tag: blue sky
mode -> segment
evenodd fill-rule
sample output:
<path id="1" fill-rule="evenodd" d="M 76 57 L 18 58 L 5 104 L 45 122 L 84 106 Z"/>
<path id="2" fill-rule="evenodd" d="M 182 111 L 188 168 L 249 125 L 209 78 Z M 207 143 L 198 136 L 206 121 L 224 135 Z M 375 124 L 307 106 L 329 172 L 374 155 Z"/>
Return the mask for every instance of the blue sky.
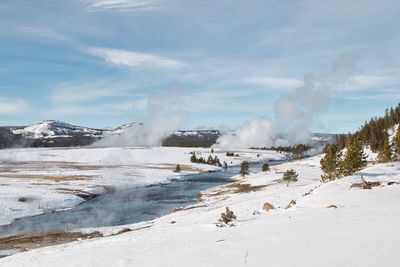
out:
<path id="1" fill-rule="evenodd" d="M 115 127 L 126 122 L 143 120 L 148 113 L 148 99 L 158 94 L 174 96 L 187 114 L 181 128 L 204 128 L 236 127 L 251 119 L 274 116 L 274 104 L 280 95 L 289 93 L 303 84 L 303 78 L 311 75 L 326 76 L 339 57 L 351 58 L 351 69 L 346 80 L 329 92 L 329 104 L 314 123 L 311 130 L 323 132 L 340 132 L 356 130 L 366 119 L 383 113 L 385 108 L 397 105 L 400 101 L 400 2 L 379 0 L 332 1 L 204 0 L 200 1 L 182 0 L 1 0 L 0 6 L 0 125 L 25 125 L 48 119 L 57 119 L 80 125 L 95 127 Z"/>

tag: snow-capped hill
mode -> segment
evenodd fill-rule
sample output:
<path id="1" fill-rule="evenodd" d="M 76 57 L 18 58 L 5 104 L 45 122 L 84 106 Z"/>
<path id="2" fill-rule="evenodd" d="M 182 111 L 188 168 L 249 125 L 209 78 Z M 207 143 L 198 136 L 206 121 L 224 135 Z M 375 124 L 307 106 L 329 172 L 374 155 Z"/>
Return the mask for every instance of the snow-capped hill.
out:
<path id="1" fill-rule="evenodd" d="M 13 134 L 19 134 L 25 137 L 30 138 L 38 139 L 42 138 L 46 138 L 76 136 L 99 136 L 103 134 L 104 130 L 101 130 L 84 127 L 72 125 L 61 121 L 52 120 L 49 120 L 36 124 L 20 129 L 12 129 Z"/>
<path id="2" fill-rule="evenodd" d="M 174 135 L 179 136 L 197 136 L 201 138 L 207 135 L 220 135 L 220 132 L 217 130 L 179 130 L 181 131 L 176 131 L 175 130 Z"/>
<path id="3" fill-rule="evenodd" d="M 193 147 L 209 147 L 216 143 L 217 139 L 222 135 L 218 130 L 182 130 L 180 131 L 176 131 L 170 136 L 164 140 L 163 145 L 166 146 L 172 146 Z"/>
<path id="4" fill-rule="evenodd" d="M 114 135 L 118 135 L 122 133 L 124 131 L 129 128 L 136 127 L 142 127 L 143 125 L 143 123 L 139 122 L 130 122 L 132 123 L 127 123 L 122 125 L 118 127 L 113 130 L 109 131 L 108 134 Z"/>

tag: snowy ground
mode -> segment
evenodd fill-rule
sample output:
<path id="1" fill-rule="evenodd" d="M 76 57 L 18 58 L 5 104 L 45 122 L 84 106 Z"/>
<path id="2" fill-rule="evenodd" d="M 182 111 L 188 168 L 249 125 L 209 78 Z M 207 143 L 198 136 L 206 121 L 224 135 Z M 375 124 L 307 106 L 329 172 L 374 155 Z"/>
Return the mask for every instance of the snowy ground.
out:
<path id="1" fill-rule="evenodd" d="M 176 212 L 158 219 L 149 228 L 110 237 L 81 241 L 57 246 L 38 249 L 1 259 L 0 266 L 173 266 L 400 266 L 400 184 L 387 185 L 387 182 L 400 182 L 400 163 L 381 164 L 370 166 L 361 172 L 367 181 L 381 181 L 382 185 L 369 190 L 354 188 L 350 189 L 351 183 L 360 182 L 359 174 L 324 184 L 319 182 L 321 172 L 319 168 L 320 156 L 308 159 L 274 166 L 270 172 L 253 174 L 236 183 L 249 184 L 247 192 L 236 192 L 240 186 L 227 185 L 204 192 L 202 205 L 197 208 Z M 237 214 L 236 226 L 219 228 L 215 224 L 227 205 Z M 293 167 L 299 174 L 299 181 L 288 186 L 280 181 L 283 171 Z M 268 212 L 261 210 L 265 201 L 270 203 L 276 208 Z M 290 200 L 296 200 L 296 205 L 286 208 Z M 326 208 L 333 204 L 338 208 Z"/>
<path id="2" fill-rule="evenodd" d="M 16 218 L 38 214 L 45 212 L 73 207 L 79 204 L 92 195 L 104 193 L 113 188 L 117 188 L 163 182 L 173 178 L 178 178 L 185 174 L 219 169 L 218 167 L 202 164 L 194 164 L 190 162 L 190 152 L 195 151 L 201 156 L 207 159 L 210 154 L 210 149 L 177 148 L 156 147 L 155 148 L 37 148 L 0 150 L 0 225 L 11 223 Z M 225 157 L 225 151 L 215 150 L 214 156 L 217 155 L 222 162 L 227 161 L 229 165 L 239 164 L 243 159 L 252 161 L 274 159 L 285 159 L 284 155 L 269 151 L 259 151 L 245 150 L 237 151 L 240 157 Z M 182 166 L 183 172 L 179 174 L 172 171 L 178 163 Z M 262 153 L 261 157 L 257 158 L 257 153 Z"/>

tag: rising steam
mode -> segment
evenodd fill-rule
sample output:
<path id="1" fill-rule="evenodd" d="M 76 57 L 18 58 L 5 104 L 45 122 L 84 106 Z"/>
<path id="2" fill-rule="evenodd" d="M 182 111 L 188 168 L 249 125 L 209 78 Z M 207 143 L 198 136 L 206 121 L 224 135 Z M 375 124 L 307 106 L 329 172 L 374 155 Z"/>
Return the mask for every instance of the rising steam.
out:
<path id="1" fill-rule="evenodd" d="M 215 146 L 224 149 L 258 147 L 287 146 L 301 143 L 306 144 L 311 141 L 311 135 L 309 129 L 318 117 L 328 106 L 332 95 L 336 89 L 347 82 L 353 73 L 354 65 L 354 58 L 347 56 L 340 56 L 329 73 L 322 75 L 311 75 L 304 78 L 303 84 L 294 91 L 281 95 L 275 103 L 275 115 L 273 119 L 261 118 L 247 122 L 234 132 L 226 134 L 220 137 Z"/>
<path id="2" fill-rule="evenodd" d="M 103 147 L 115 147 L 138 146 L 143 146 L 147 147 L 154 146 L 160 146 L 162 141 L 178 129 L 186 115 L 186 113 L 183 109 L 182 97 L 178 91 L 174 90 L 168 91 L 151 95 L 147 102 L 147 115 L 145 116 L 143 124 L 133 124 L 125 128 L 118 134 L 110 135 L 95 143 L 94 146 Z"/>

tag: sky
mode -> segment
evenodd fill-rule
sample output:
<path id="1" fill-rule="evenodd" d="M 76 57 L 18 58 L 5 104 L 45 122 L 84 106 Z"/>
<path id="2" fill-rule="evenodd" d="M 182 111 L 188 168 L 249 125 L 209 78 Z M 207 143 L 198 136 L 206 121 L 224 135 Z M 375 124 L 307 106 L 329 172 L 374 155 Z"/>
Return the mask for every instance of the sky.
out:
<path id="1" fill-rule="evenodd" d="M 152 106 L 168 98 L 162 108 L 184 111 L 185 115 L 179 127 L 183 129 L 204 128 L 231 129 L 253 119 L 274 117 L 275 103 L 282 95 L 289 94 L 305 83 L 309 77 L 327 77 L 337 62 L 347 62 L 342 66 L 347 78 L 328 90 L 326 104 L 313 122 L 312 130 L 316 132 L 342 132 L 355 131 L 365 120 L 384 113 L 385 108 L 396 106 L 400 101 L 400 2 L 387 0 L 328 0 L 289 0 L 285 1 L 257 0 L 37 0 L 0 0 L 0 125 L 26 125 L 49 119 L 62 120 L 73 124 L 101 128 L 112 128 L 128 122 L 145 120 Z"/>

